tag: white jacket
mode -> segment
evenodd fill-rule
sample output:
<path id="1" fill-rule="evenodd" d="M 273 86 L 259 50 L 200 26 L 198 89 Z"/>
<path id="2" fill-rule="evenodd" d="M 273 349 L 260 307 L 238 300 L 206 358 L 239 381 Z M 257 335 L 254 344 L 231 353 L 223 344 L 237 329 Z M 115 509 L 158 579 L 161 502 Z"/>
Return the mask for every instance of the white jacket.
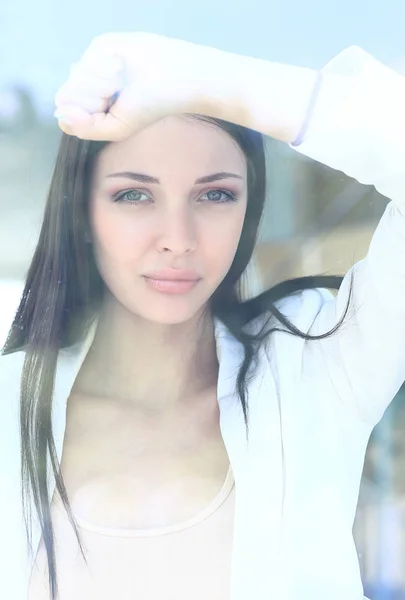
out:
<path id="1" fill-rule="evenodd" d="M 374 184 L 381 193 L 391 199 L 373 237 L 367 257 L 355 265 L 354 308 L 347 323 L 329 339 L 308 342 L 284 333 L 274 333 L 262 353 L 257 376 L 249 386 L 250 420 L 250 444 L 247 448 L 243 415 L 238 398 L 234 394 L 235 375 L 242 355 L 240 345 L 218 321 L 215 330 L 220 367 L 218 389 L 221 429 L 235 479 L 236 500 L 230 600 L 362 600 L 363 594 L 352 531 L 366 446 L 372 430 L 405 379 L 405 78 L 390 70 L 357 47 L 352 47 L 337 56 L 323 70 L 323 81 L 304 140 L 296 150 L 354 177 L 363 184 Z M 0 533 L 0 599 L 25 600 L 32 561 L 27 552 L 20 497 L 19 386 L 24 352 L 0 357 Z M 348 274 L 336 298 L 324 290 L 307 291 L 280 302 L 280 308 L 300 329 L 313 334 L 326 332 L 335 325 L 347 303 Z M 60 352 L 55 389 L 53 425 L 57 451 L 60 459 L 65 427 L 66 402 L 75 379 L 93 339 L 94 327 L 83 342 Z M 35 522 L 33 530 L 34 552 L 40 540 L 40 530 Z"/>

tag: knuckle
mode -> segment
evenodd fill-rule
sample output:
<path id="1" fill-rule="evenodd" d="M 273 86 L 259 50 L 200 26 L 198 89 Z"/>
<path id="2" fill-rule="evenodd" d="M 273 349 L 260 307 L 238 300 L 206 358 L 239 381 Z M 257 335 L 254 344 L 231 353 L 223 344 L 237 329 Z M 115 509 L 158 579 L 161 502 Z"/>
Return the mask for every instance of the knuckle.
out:
<path id="1" fill-rule="evenodd" d="M 56 105 L 60 105 L 64 103 L 65 102 L 67 97 L 66 86 L 62 86 L 56 93 L 54 97 L 54 100 Z"/>

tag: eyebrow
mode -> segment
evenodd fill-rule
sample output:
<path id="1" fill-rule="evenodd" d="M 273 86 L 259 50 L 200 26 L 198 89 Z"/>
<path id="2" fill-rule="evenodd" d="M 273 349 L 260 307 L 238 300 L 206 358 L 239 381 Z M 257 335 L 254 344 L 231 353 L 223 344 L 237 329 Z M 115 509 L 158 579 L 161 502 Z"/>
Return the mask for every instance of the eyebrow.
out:
<path id="1" fill-rule="evenodd" d="M 129 171 L 114 173 L 107 176 L 107 178 L 123 177 L 126 178 L 143 183 L 156 184 L 160 184 L 160 179 L 141 173 L 137 173 Z M 241 176 L 234 173 L 226 172 L 219 172 L 210 175 L 204 176 L 196 180 L 194 184 L 202 184 L 209 183 L 220 180 L 230 178 L 244 179 Z"/>

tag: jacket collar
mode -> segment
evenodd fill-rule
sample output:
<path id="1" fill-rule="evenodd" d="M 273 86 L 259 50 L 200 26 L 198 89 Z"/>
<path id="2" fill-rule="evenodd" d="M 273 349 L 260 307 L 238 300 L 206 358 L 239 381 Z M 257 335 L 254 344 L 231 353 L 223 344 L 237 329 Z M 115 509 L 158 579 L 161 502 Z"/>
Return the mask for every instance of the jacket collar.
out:
<path id="1" fill-rule="evenodd" d="M 248 445 L 242 408 L 235 390 L 235 381 L 243 356 L 243 346 L 232 335 L 222 322 L 215 320 L 214 327 L 219 369 L 217 392 L 220 414 L 220 428 L 235 480 L 235 502 L 234 537 L 231 576 L 231 600 L 245 600 L 251 597 L 276 597 L 279 570 L 277 565 L 280 554 L 280 541 L 283 498 L 283 470 L 281 445 L 281 424 L 277 393 L 265 351 L 261 353 L 257 374 L 248 385 L 250 437 Z M 58 457 L 61 462 L 66 420 L 67 401 L 77 375 L 93 342 L 97 327 L 96 319 L 83 340 L 68 348 L 60 351 L 56 373 L 53 416 L 54 439 Z M 40 531 L 33 529 L 33 546 L 35 551 L 40 540 Z M 54 491 L 54 478 L 50 477 L 50 498 Z"/>

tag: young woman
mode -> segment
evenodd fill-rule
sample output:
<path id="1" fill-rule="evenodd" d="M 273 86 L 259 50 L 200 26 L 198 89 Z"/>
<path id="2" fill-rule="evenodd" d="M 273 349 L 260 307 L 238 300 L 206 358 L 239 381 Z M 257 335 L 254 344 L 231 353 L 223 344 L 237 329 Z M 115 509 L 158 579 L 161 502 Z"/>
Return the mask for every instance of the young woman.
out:
<path id="1" fill-rule="evenodd" d="M 361 600 L 363 593 L 352 529 L 366 446 L 371 432 L 405 378 L 405 150 L 405 79 L 355 46 L 341 53 L 319 73 L 228 53 L 154 35 L 135 33 L 102 35 L 92 43 L 56 96 L 59 124 L 64 131 L 38 244 L 27 277 L 24 292 L 0 360 L 1 530 L 0 597 L 21 600 L 115 598 L 234 600 L 266 599 L 289 600 Z M 374 235 L 368 254 L 343 278 L 311 277 L 286 282 L 246 302 L 239 299 L 239 284 L 252 255 L 265 196 L 265 162 L 262 133 L 278 138 L 310 157 L 371 185 L 391 199 Z M 327 288 L 339 288 L 336 298 Z"/>

